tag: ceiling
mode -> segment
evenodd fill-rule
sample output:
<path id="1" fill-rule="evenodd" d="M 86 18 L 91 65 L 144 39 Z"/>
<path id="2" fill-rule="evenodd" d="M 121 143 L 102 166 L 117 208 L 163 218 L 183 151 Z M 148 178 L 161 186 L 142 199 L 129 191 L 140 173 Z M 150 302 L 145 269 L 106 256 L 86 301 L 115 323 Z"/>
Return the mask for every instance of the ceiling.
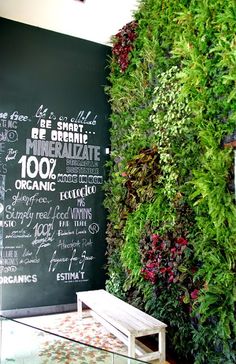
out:
<path id="1" fill-rule="evenodd" d="M 111 36 L 115 34 L 127 23 L 133 19 L 133 12 L 137 9 L 139 0 L 51 0 L 0 0 L 0 16 L 9 19 L 32 25 L 77 37 L 108 45 L 111 45 Z"/>

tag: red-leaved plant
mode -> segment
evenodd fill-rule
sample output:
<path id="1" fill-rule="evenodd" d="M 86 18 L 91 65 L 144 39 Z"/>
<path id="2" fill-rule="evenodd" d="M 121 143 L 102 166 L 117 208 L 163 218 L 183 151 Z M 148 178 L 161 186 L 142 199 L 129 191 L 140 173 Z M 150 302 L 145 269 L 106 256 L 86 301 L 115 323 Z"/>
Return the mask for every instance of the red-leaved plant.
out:
<path id="1" fill-rule="evenodd" d="M 129 64 L 129 54 L 132 50 L 134 46 L 133 47 L 133 43 L 136 37 L 136 32 L 135 32 L 137 25 L 136 21 L 132 21 L 124 26 L 113 38 L 113 44 L 112 53 L 117 59 L 117 61 L 120 67 L 121 72 L 124 72 L 127 68 Z"/>
<path id="2" fill-rule="evenodd" d="M 160 236 L 159 234 L 152 234 L 146 237 L 143 242 L 144 243 L 141 251 L 143 268 L 142 269 L 142 274 L 145 279 L 148 280 L 154 284 L 159 280 L 165 281 L 167 285 L 178 282 L 180 277 L 180 272 L 178 268 L 181 264 L 183 260 L 183 251 L 187 248 L 188 242 L 185 238 L 181 237 L 174 237 L 169 234 L 164 236 Z"/>
<path id="3" fill-rule="evenodd" d="M 150 281 L 158 290 L 169 289 L 173 284 L 177 284 L 179 287 L 179 303 L 189 304 L 189 310 L 191 311 L 193 303 L 198 299 L 199 293 L 199 288 L 201 284 L 198 280 L 194 281 L 194 276 L 198 269 L 199 262 L 194 262 L 189 260 L 192 250 L 187 239 L 181 236 L 179 237 L 172 233 L 168 233 L 162 236 L 153 232 L 140 241 L 140 247 L 142 267 L 141 272 L 144 279 Z M 184 251 L 188 248 L 188 263 L 186 264 Z"/>

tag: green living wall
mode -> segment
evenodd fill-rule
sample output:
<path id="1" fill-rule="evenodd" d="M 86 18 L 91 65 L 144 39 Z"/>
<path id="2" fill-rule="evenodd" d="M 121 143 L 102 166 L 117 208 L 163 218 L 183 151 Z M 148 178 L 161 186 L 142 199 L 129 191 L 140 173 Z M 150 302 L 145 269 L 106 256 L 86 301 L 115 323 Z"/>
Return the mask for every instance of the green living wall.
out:
<path id="1" fill-rule="evenodd" d="M 144 310 L 168 324 L 167 339 L 167 353 L 171 352 L 183 363 L 218 363 L 231 364 L 236 361 L 235 350 L 235 296 L 236 210 L 233 181 L 233 147 L 226 147 L 236 136 L 236 2 L 232 0 L 142 0 L 134 15 L 135 21 L 125 25 L 113 38 L 112 56 L 110 60 L 110 85 L 107 89 L 112 108 L 111 121 L 111 159 L 108 164 L 110 173 L 106 188 L 105 205 L 108 211 L 107 243 L 108 280 L 105 287 L 115 295 Z"/>

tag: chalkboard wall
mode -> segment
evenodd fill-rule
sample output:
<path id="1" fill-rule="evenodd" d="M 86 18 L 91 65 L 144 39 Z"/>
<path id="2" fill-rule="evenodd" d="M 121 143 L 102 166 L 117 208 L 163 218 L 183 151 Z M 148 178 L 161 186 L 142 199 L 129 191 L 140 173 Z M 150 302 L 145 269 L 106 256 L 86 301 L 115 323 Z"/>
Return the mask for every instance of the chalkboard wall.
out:
<path id="1" fill-rule="evenodd" d="M 12 310 L 74 303 L 76 299 L 75 291 L 103 288 L 105 279 L 105 230 L 106 218 L 103 206 L 103 186 L 105 178 L 105 163 L 108 157 L 107 150 L 109 143 L 109 107 L 104 91 L 106 80 L 106 68 L 110 47 L 64 35 L 0 18 L 0 44 L 1 48 L 0 65 L 0 274 L 1 310 Z"/>

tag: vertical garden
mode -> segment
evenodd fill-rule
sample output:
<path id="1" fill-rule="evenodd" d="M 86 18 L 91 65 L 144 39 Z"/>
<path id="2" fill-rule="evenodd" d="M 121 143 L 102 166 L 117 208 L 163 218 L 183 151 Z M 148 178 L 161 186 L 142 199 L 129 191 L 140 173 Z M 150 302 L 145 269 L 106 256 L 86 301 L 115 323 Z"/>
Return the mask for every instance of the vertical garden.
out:
<path id="1" fill-rule="evenodd" d="M 105 187 L 105 203 L 108 213 L 107 244 L 108 278 L 105 287 L 115 295 L 144 310 L 167 324 L 167 352 L 171 351 L 178 359 L 188 363 L 231 364 L 236 361 L 235 322 L 236 291 L 235 283 L 236 231 L 236 208 L 234 192 L 234 152 L 230 142 L 236 139 L 236 0 L 141 0 L 133 22 L 125 25 L 113 38 L 112 56 L 110 60 L 109 85 L 106 90 L 111 104 L 111 158 L 108 163 L 109 177 Z"/>

